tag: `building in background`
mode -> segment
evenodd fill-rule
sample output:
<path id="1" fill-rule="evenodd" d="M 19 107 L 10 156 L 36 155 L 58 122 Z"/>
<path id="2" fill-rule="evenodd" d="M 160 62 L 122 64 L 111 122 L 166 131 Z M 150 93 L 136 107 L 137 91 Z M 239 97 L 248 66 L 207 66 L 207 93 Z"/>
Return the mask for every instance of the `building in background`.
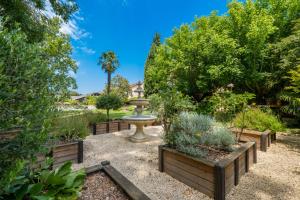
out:
<path id="1" fill-rule="evenodd" d="M 138 97 L 138 93 L 134 92 L 138 87 L 138 83 L 135 83 L 130 85 L 131 91 L 129 93 L 128 98 L 137 98 Z M 140 82 L 143 83 L 141 85 L 141 87 L 144 91 L 144 82 Z M 142 98 L 144 96 L 143 92 L 142 94 Z"/>

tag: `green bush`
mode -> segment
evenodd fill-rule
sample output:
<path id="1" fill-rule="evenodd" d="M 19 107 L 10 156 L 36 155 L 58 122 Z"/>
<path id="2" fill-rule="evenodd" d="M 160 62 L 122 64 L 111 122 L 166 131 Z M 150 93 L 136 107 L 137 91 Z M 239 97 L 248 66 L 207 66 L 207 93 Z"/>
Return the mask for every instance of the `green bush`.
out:
<path id="1" fill-rule="evenodd" d="M 234 135 L 226 128 L 222 126 L 218 127 L 214 127 L 212 132 L 206 134 L 201 137 L 201 143 L 211 146 L 214 146 L 218 148 L 227 150 L 231 150 L 231 145 L 235 143 Z"/>
<path id="2" fill-rule="evenodd" d="M 186 111 L 191 111 L 195 110 L 195 107 L 192 102 L 190 98 L 177 91 L 168 89 L 158 95 L 158 94 L 151 95 L 149 98 L 149 111 L 153 113 L 157 116 L 158 120 L 162 122 L 162 125 L 164 129 L 164 133 L 166 138 L 169 138 L 168 134 L 173 123 L 181 112 Z"/>
<path id="3" fill-rule="evenodd" d="M 97 109 L 106 109 L 107 113 L 107 118 L 109 121 L 109 110 L 113 109 L 114 110 L 118 109 L 122 107 L 123 103 L 120 97 L 114 94 L 106 94 L 98 97 L 96 104 Z"/>
<path id="4" fill-rule="evenodd" d="M 4 188 L 5 192 L 0 199 L 15 199 L 50 200 L 74 200 L 78 199 L 81 190 L 85 179 L 85 172 L 82 170 L 73 173 L 71 167 L 72 163 L 70 161 L 65 163 L 57 169 L 53 170 L 48 170 L 50 163 L 45 164 L 42 168 L 35 171 L 24 169 L 20 176 L 19 176 L 13 181 Z"/>
<path id="5" fill-rule="evenodd" d="M 89 111 L 91 112 L 87 112 L 81 115 L 87 119 L 88 125 L 92 125 L 93 124 L 102 122 L 106 121 L 106 116 L 102 113 L 97 112 L 93 112 Z"/>
<path id="6" fill-rule="evenodd" d="M 70 141 L 79 139 L 83 139 L 89 134 L 88 123 L 89 123 L 87 118 L 83 115 L 74 115 L 76 116 L 72 116 L 59 118 L 53 123 L 53 127 L 54 131 L 53 130 L 53 135 L 63 141 Z"/>
<path id="7" fill-rule="evenodd" d="M 263 112 L 261 109 L 257 108 L 249 108 L 251 109 L 247 109 L 243 112 L 240 112 L 233 120 L 233 124 L 235 127 L 242 128 L 246 128 L 255 130 L 260 131 L 270 130 L 273 132 L 280 131 L 284 130 L 284 126 L 277 117 L 272 114 L 269 112 Z"/>
<path id="8" fill-rule="evenodd" d="M 236 94 L 231 91 L 232 90 L 220 88 L 208 99 L 209 105 L 211 111 L 210 113 L 214 116 L 216 120 L 223 122 L 228 122 L 232 120 L 236 114 L 237 113 L 239 112 L 248 104 L 249 100 L 253 99 L 256 95 L 249 93 L 246 92 L 242 94 Z"/>
<path id="9" fill-rule="evenodd" d="M 199 148 L 199 146 L 207 146 L 228 151 L 232 151 L 232 146 L 235 142 L 234 135 L 226 128 L 221 124 L 217 123 L 214 119 L 209 116 L 194 113 L 182 112 L 178 117 L 172 125 L 168 138 L 165 138 L 165 142 L 172 147 L 180 151 L 192 156 L 197 157 L 203 157 L 207 154 L 207 150 L 204 148 Z"/>

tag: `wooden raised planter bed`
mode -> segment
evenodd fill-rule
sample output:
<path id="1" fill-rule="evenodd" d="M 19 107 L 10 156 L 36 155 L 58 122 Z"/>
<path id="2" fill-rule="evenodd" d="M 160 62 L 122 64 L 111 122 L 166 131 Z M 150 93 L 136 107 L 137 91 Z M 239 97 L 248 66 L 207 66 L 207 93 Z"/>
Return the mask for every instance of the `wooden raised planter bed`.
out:
<path id="1" fill-rule="evenodd" d="M 163 145 L 159 146 L 159 172 L 165 172 L 174 178 L 184 183 L 189 186 L 194 188 L 203 193 L 216 200 L 224 200 L 226 195 L 234 186 L 238 185 L 240 177 L 246 173 L 253 164 L 257 162 L 257 151 L 255 142 L 248 142 L 243 144 L 239 149 L 233 152 L 224 159 L 217 161 L 212 161 L 205 159 L 194 158 Z"/>
<path id="2" fill-rule="evenodd" d="M 84 169 L 87 175 L 88 176 L 94 173 L 101 172 L 103 172 L 110 178 L 118 185 L 119 185 L 122 190 L 127 194 L 130 199 L 135 200 L 150 200 L 150 198 L 145 194 L 131 182 L 119 172 L 112 166 L 111 166 L 109 161 L 104 161 L 99 165 L 95 165 Z"/>
<path id="3" fill-rule="evenodd" d="M 246 142 L 251 141 L 256 142 L 257 149 L 262 151 L 266 152 L 268 147 L 270 147 L 270 144 L 276 141 L 276 133 L 272 133 L 271 131 L 267 130 L 263 132 L 246 129 L 243 129 L 243 131 L 240 138 L 240 141 Z M 231 128 L 231 131 L 236 134 L 240 134 L 241 133 L 241 129 L 239 128 Z"/>
<path id="4" fill-rule="evenodd" d="M 37 160 L 36 164 L 37 166 L 42 163 L 45 159 L 46 156 L 49 157 L 53 158 L 53 168 L 55 168 L 67 161 L 71 161 L 74 163 L 82 163 L 83 161 L 83 140 L 79 140 L 77 141 L 76 141 L 65 143 L 54 145 L 53 146 L 50 150 L 50 152 L 46 155 L 37 155 Z M 16 129 L 14 130 L 6 131 L 0 133 L 0 139 L 3 140 L 10 140 L 16 137 L 22 130 L 23 129 Z"/>
<path id="5" fill-rule="evenodd" d="M 105 122 L 94 124 L 92 126 L 92 131 L 93 135 L 95 135 L 109 133 L 125 130 L 129 130 L 131 128 L 130 124 L 124 121 L 111 121 L 109 122 Z"/>
<path id="6" fill-rule="evenodd" d="M 53 158 L 52 168 L 56 168 L 61 165 L 66 161 L 70 161 L 74 163 L 82 163 L 83 161 L 83 140 L 78 140 L 80 141 L 76 141 L 68 143 L 63 144 L 55 145 L 50 149 L 50 152 L 46 155 L 38 155 L 37 158 L 36 167 L 37 167 L 44 161 L 46 156 L 49 157 Z"/>

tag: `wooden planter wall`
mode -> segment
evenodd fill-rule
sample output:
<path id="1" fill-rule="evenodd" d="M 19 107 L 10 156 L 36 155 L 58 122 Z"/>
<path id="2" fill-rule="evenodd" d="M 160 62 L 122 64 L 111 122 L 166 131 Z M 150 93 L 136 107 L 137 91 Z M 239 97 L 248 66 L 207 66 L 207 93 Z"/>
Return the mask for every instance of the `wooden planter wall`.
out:
<path id="1" fill-rule="evenodd" d="M 122 121 L 112 121 L 110 122 L 105 122 L 94 124 L 92 125 L 92 129 L 93 135 L 95 135 L 109 133 L 125 130 L 129 130 L 131 128 L 129 123 Z"/>
<path id="2" fill-rule="evenodd" d="M 256 142 L 257 148 L 259 150 L 266 152 L 268 147 L 270 147 L 270 144 L 276 140 L 276 133 L 272 133 L 272 132 L 268 130 L 263 132 L 246 129 L 243 129 L 243 131 L 240 138 L 240 141 L 246 142 L 251 141 Z M 231 131 L 235 134 L 239 134 L 241 133 L 241 129 L 239 128 L 232 128 Z"/>
<path id="3" fill-rule="evenodd" d="M 81 140 L 82 141 L 78 141 L 64 144 L 56 145 L 52 148 L 51 147 L 50 153 L 46 156 L 53 158 L 53 161 L 52 168 L 56 168 L 64 163 L 64 162 L 69 161 L 73 162 L 74 163 L 82 163 L 83 161 L 83 141 Z M 45 160 L 45 156 L 44 155 L 41 155 L 37 156 L 37 163 L 36 167 L 37 167 Z"/>
<path id="4" fill-rule="evenodd" d="M 165 146 L 159 146 L 159 171 L 165 172 L 174 178 L 184 183 L 189 186 L 194 188 L 203 193 L 216 200 L 224 200 L 226 195 L 232 188 L 238 184 L 241 176 L 246 173 L 253 164 L 257 162 L 256 146 L 254 142 L 248 142 L 236 151 L 231 153 L 228 158 L 215 162 L 204 159 L 197 159 L 174 150 Z"/>

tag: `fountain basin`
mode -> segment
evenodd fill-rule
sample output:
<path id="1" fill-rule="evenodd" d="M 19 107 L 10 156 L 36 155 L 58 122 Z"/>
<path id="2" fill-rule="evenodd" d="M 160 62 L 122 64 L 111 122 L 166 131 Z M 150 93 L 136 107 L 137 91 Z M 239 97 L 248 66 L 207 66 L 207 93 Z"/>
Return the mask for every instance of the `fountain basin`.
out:
<path id="1" fill-rule="evenodd" d="M 137 99 L 135 100 L 130 100 L 130 104 L 140 106 L 148 105 L 149 103 L 147 99 Z"/>
<path id="2" fill-rule="evenodd" d="M 144 142 L 149 140 L 149 137 L 146 135 L 145 134 L 143 130 L 144 125 L 150 125 L 155 121 L 157 117 L 148 115 L 136 115 L 132 116 L 125 116 L 122 118 L 123 120 L 129 122 L 127 123 L 134 124 L 136 127 L 136 131 L 133 135 L 129 137 L 129 140 L 133 142 Z"/>

